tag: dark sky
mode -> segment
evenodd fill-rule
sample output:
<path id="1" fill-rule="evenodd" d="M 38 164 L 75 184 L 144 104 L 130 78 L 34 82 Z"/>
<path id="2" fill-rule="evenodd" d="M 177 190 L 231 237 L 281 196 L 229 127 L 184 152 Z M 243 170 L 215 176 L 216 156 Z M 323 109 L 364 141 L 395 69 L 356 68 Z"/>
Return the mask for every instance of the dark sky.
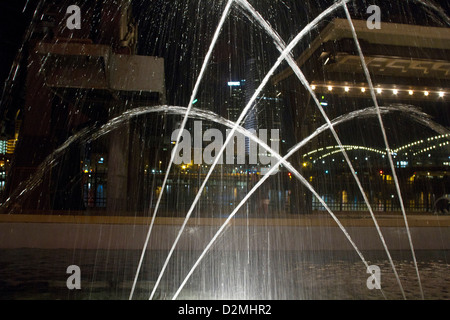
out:
<path id="1" fill-rule="evenodd" d="M 216 3 L 216 10 L 209 10 L 202 6 L 200 0 L 151 0 L 134 0 L 134 6 L 141 33 L 140 43 L 141 53 L 163 55 L 170 49 L 171 41 L 175 43 L 182 43 L 181 34 L 162 32 L 161 28 L 166 22 L 171 29 L 167 31 L 181 30 L 191 27 L 199 28 L 203 30 L 211 30 L 215 25 L 225 1 Z M 0 83 L 3 84 L 9 73 L 11 66 L 23 39 L 24 33 L 29 24 L 38 0 L 0 0 Z M 258 0 L 250 2 L 261 12 L 286 40 L 297 30 L 295 23 L 308 17 L 310 11 L 311 18 L 329 5 L 332 1 L 317 0 L 313 1 L 302 1 L 290 0 L 276 1 Z M 363 9 L 369 4 L 379 4 L 382 9 L 382 19 L 387 16 L 391 19 L 399 19 L 409 22 L 413 21 L 420 24 L 442 24 L 445 20 L 442 15 L 450 12 L 450 2 L 446 0 L 424 1 L 428 3 L 440 5 L 443 9 L 442 13 L 434 11 L 431 6 L 427 7 L 421 6 L 424 10 L 416 10 L 412 4 L 416 1 L 406 0 L 396 1 L 358 0 L 349 5 L 349 9 L 362 17 L 367 16 Z M 189 37 L 184 39 L 187 43 L 192 42 L 193 38 Z M 158 39 L 154 37 L 155 33 L 160 33 Z M 203 14 L 208 19 L 200 19 Z"/>
<path id="2" fill-rule="evenodd" d="M 140 28 L 140 53 L 145 54 L 152 54 L 164 56 L 166 54 L 180 54 L 179 49 L 173 45 L 185 42 L 187 50 L 194 40 L 195 32 L 202 31 L 206 34 L 214 29 L 225 2 L 215 1 L 215 8 L 207 8 L 198 0 L 133 0 L 135 12 Z M 3 84 L 10 71 L 12 63 L 22 42 L 25 31 L 30 24 L 34 10 L 39 0 L 0 0 L 0 83 Z M 286 41 L 298 30 L 299 21 L 306 20 L 314 16 L 330 5 L 333 1 L 317 0 L 304 1 L 290 0 L 256 0 L 251 2 L 274 27 Z M 446 0 L 424 1 L 428 3 L 440 5 L 443 9 L 441 13 L 434 11 L 431 6 L 425 7 L 420 5 L 421 10 L 413 5 L 416 1 L 408 0 L 395 1 L 363 0 L 357 0 L 350 3 L 349 8 L 356 16 L 367 17 L 364 8 L 369 4 L 379 4 L 382 9 L 382 18 L 401 20 L 406 23 L 413 21 L 419 24 L 431 24 L 438 25 L 444 22 L 443 13 L 450 13 L 450 2 Z M 189 37 L 183 38 L 183 32 L 173 32 L 179 30 L 188 30 L 193 28 Z M 165 30 L 161 29 L 165 24 L 169 28 Z M 204 52 L 207 48 L 195 48 Z"/>
<path id="3" fill-rule="evenodd" d="M 25 30 L 31 22 L 31 10 L 26 10 L 22 14 L 26 1 L 24 0 L 16 0 L 12 1 L 4 0 L 0 0 L 0 77 L 0 82 L 3 84 L 10 71 L 11 65 L 17 53 L 22 41 Z M 33 6 L 30 2 L 29 9 Z"/>
<path id="4" fill-rule="evenodd" d="M 185 104 L 194 81 L 226 1 L 210 1 L 215 5 L 207 6 L 200 0 L 133 0 L 134 12 L 139 25 L 139 54 L 162 56 L 166 58 L 166 65 L 168 96 L 174 100 L 168 103 Z M 235 9 L 232 12 L 233 22 L 225 24 L 224 36 L 219 40 L 218 47 L 214 54 L 214 62 L 218 65 L 223 63 L 231 77 L 240 77 L 247 53 L 257 54 L 263 63 L 260 72 L 264 72 L 265 61 L 267 59 L 273 62 L 272 46 L 257 46 L 267 39 L 263 33 L 254 32 L 256 39 L 252 42 L 248 40 L 248 31 L 252 28 L 243 14 Z M 0 0 L 0 81 L 3 90 L 5 81 L 10 73 L 11 67 L 23 40 L 25 32 L 29 26 L 39 0 Z M 418 1 L 406 0 L 393 1 L 382 0 L 357 0 L 351 2 L 348 6 L 354 17 L 363 19 L 368 17 L 365 8 L 370 4 L 378 4 L 382 9 L 382 21 L 390 21 L 431 25 L 446 26 L 445 13 L 449 13 L 449 1 L 424 1 L 428 6 L 414 5 Z M 335 1 L 321 0 L 251 0 L 252 4 L 280 34 L 285 41 L 290 41 L 300 28 Z M 243 59 L 232 65 L 228 63 L 229 57 Z M 441 5 L 443 10 L 437 11 L 433 9 L 433 3 Z M 72 1 L 60 0 L 64 5 Z M 216 72 L 223 73 L 224 69 Z"/>

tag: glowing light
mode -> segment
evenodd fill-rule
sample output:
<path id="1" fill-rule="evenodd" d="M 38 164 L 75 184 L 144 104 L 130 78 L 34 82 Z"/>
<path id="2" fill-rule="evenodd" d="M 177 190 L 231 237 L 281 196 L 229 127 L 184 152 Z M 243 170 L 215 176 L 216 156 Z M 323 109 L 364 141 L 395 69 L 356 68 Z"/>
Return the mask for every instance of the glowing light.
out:
<path id="1" fill-rule="evenodd" d="M 444 97 L 445 93 L 441 91 L 440 93 L 439 91 L 439 97 Z"/>
<path id="2" fill-rule="evenodd" d="M 365 88 L 361 88 L 361 92 L 365 92 L 366 89 Z"/>
<path id="3" fill-rule="evenodd" d="M 377 88 L 377 93 L 381 94 L 382 93 L 382 89 L 381 88 Z"/>
<path id="4" fill-rule="evenodd" d="M 413 93 L 413 90 L 410 90 L 408 91 L 409 95 L 413 95 L 414 91 Z"/>
<path id="5" fill-rule="evenodd" d="M 398 90 L 397 89 L 393 89 L 393 94 L 396 95 L 398 94 Z"/>
<path id="6" fill-rule="evenodd" d="M 311 89 L 314 90 L 316 89 L 316 86 L 315 85 L 311 85 Z"/>
<path id="7" fill-rule="evenodd" d="M 345 92 L 349 92 L 349 87 L 345 86 L 347 87 L 344 88 Z"/>
<path id="8" fill-rule="evenodd" d="M 429 95 L 429 92 L 428 91 L 424 91 L 424 95 L 427 96 Z"/>
<path id="9" fill-rule="evenodd" d="M 333 87 L 332 89 L 332 86 L 328 86 L 328 90 L 331 91 L 332 91 Z"/>

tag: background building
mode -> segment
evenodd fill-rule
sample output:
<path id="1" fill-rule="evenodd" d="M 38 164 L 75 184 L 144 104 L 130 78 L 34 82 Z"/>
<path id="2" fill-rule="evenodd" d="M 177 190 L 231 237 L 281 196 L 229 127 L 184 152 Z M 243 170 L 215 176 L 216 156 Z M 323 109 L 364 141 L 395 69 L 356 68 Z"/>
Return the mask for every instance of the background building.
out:
<path id="1" fill-rule="evenodd" d="M 436 200 L 450 192 L 449 161 L 450 152 L 449 117 L 450 59 L 450 35 L 449 28 L 382 22 L 381 29 L 368 29 L 365 20 L 353 20 L 354 25 L 365 61 L 373 83 L 377 102 L 380 107 L 390 106 L 398 111 L 382 116 L 405 201 L 408 210 L 432 210 Z M 369 87 L 347 19 L 337 18 L 324 27 L 311 43 L 310 47 L 297 57 L 296 61 L 310 83 L 321 105 L 331 120 L 351 112 L 374 106 Z M 366 190 L 370 190 L 369 197 L 378 210 L 398 210 L 398 201 L 379 122 L 376 116 L 367 119 L 359 118 L 338 126 L 336 130 Z M 338 145 L 330 131 L 313 140 L 297 160 L 297 164 L 302 164 L 305 173 L 336 210 L 362 210 L 365 206 Z M 325 122 L 317 106 L 290 68 L 276 75 L 274 80 L 295 115 L 296 140 L 300 141 Z M 421 114 L 413 117 L 414 110 L 421 110 Z M 312 209 L 321 207 L 316 201 Z"/>

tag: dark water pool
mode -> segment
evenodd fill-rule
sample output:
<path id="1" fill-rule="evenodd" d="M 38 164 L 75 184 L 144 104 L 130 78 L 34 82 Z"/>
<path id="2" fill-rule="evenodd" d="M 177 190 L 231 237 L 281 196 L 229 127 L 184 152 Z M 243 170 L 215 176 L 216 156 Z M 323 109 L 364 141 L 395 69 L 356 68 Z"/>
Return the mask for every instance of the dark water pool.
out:
<path id="1" fill-rule="evenodd" d="M 369 276 L 364 265 L 355 253 L 348 251 L 292 252 L 272 251 L 214 251 L 209 254 L 195 272 L 179 296 L 179 299 L 380 299 L 403 299 L 400 287 L 389 262 L 384 252 L 372 251 L 363 253 L 370 265 L 377 265 L 380 269 L 381 290 L 367 288 L 367 280 Z M 128 250 L 78 250 L 6 249 L 0 251 L 0 298 L 10 300 L 23 299 L 68 300 L 92 299 L 97 300 L 128 299 L 141 252 Z M 416 251 L 421 281 L 425 299 L 450 299 L 450 277 L 448 259 L 449 251 Z M 174 255 L 158 288 L 155 298 L 170 300 L 200 252 L 178 251 Z M 151 251 L 146 256 L 133 299 L 148 299 L 167 253 L 163 251 Z M 421 298 L 418 280 L 410 252 L 404 251 L 391 252 L 407 300 Z M 68 289 L 66 282 L 71 275 L 66 272 L 69 265 L 79 265 L 81 289 Z"/>

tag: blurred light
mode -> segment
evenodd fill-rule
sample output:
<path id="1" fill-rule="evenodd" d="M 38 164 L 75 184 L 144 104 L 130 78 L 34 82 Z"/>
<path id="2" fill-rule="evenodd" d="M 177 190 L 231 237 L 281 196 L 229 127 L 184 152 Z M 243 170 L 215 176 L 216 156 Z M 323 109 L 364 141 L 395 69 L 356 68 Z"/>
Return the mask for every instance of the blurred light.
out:
<path id="1" fill-rule="evenodd" d="M 429 95 L 429 92 L 428 91 L 424 91 L 424 95 L 427 96 Z"/>
<path id="2" fill-rule="evenodd" d="M 349 92 L 349 87 L 345 86 L 347 87 L 344 88 L 345 92 Z"/>
<path id="3" fill-rule="evenodd" d="M 228 84 L 228 86 L 240 86 L 240 82 L 238 81 L 229 81 Z"/>
<path id="4" fill-rule="evenodd" d="M 393 94 L 396 95 L 398 94 L 398 90 L 397 89 L 393 89 Z"/>
<path id="5" fill-rule="evenodd" d="M 365 88 L 361 88 L 361 92 L 365 92 Z"/>
<path id="6" fill-rule="evenodd" d="M 377 93 L 381 94 L 382 93 L 382 89 L 381 88 L 377 88 Z"/>
<path id="7" fill-rule="evenodd" d="M 440 91 L 442 92 L 439 92 L 439 97 L 444 97 L 444 92 Z"/>
<path id="8" fill-rule="evenodd" d="M 333 87 L 332 89 L 332 86 L 328 86 L 328 90 L 331 91 L 332 91 Z"/>
<path id="9" fill-rule="evenodd" d="M 413 93 L 413 90 L 410 90 L 408 91 L 409 95 L 413 95 L 414 91 Z"/>
<path id="10" fill-rule="evenodd" d="M 316 86 L 315 85 L 311 85 L 311 89 L 314 90 L 316 89 Z"/>

